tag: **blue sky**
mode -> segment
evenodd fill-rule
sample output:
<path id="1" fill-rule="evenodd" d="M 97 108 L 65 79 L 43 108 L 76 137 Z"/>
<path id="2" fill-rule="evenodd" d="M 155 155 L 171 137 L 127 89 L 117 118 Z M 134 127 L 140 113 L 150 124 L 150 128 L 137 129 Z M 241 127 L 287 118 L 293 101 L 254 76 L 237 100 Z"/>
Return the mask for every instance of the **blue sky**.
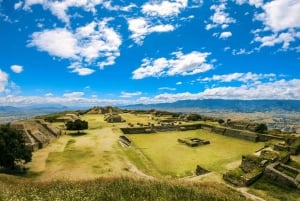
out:
<path id="1" fill-rule="evenodd" d="M 300 0 L 214 0 L 210 1 L 196 0 L 158 0 L 140 1 L 110 0 L 28 0 L 21 1 L 0 0 L 0 105 L 8 105 L 17 106 L 34 104 L 57 103 L 65 105 L 110 105 L 144 103 L 172 102 L 177 100 L 194 99 L 300 99 Z"/>

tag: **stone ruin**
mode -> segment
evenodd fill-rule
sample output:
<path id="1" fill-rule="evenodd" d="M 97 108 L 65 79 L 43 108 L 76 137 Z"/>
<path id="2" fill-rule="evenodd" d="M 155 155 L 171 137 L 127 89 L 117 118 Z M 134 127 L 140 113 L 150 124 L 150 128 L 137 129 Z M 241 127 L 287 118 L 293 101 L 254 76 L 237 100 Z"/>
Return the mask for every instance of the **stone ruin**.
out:
<path id="1" fill-rule="evenodd" d="M 248 186 L 255 182 L 262 176 L 266 177 L 273 182 L 277 183 L 278 185 L 287 186 L 300 189 L 300 169 L 287 165 L 288 161 L 289 163 L 291 153 L 286 151 L 276 151 L 269 148 L 264 148 L 258 153 L 260 154 L 243 156 L 242 161 L 240 167 L 233 170 L 229 171 L 223 175 L 223 179 L 237 186 Z"/>
<path id="2" fill-rule="evenodd" d="M 198 176 L 205 174 L 210 173 L 210 171 L 203 168 L 199 165 L 196 166 L 195 174 Z"/>
<path id="3" fill-rule="evenodd" d="M 48 145 L 52 140 L 61 136 L 61 130 L 49 123 L 48 123 L 41 119 L 30 119 L 32 120 L 27 120 L 19 121 L 11 123 L 11 126 L 17 130 L 21 131 L 23 134 L 25 138 L 25 143 L 28 148 L 29 148 L 33 151 L 35 151 L 44 147 Z"/>
<path id="4" fill-rule="evenodd" d="M 180 131 L 184 131 L 201 129 L 201 124 L 180 125 L 174 125 L 170 124 L 158 125 L 157 126 L 151 125 L 149 127 L 149 124 L 142 127 L 133 127 L 133 124 L 127 124 L 131 127 L 123 128 L 121 128 L 122 132 L 125 134 L 139 134 L 152 133 L 161 132 Z M 142 125 L 140 124 L 139 124 L 140 126 Z"/>
<path id="5" fill-rule="evenodd" d="M 126 137 L 126 136 L 123 135 L 119 137 L 119 142 L 123 145 L 127 146 L 127 147 L 131 146 L 131 140 Z"/>
<path id="6" fill-rule="evenodd" d="M 273 163 L 267 166 L 264 172 L 265 176 L 272 180 L 273 181 L 283 186 L 286 186 L 300 189 L 300 170 L 290 166 L 284 164 L 279 162 L 275 162 L 277 163 Z"/>
<path id="7" fill-rule="evenodd" d="M 178 138 L 178 142 L 186 145 L 192 147 L 196 147 L 198 146 L 210 144 L 210 141 L 206 140 L 204 140 L 194 137 L 187 137 L 189 138 L 179 139 Z"/>
<path id="8" fill-rule="evenodd" d="M 111 123 L 118 123 L 125 122 L 125 121 L 119 114 L 109 113 L 107 114 L 105 114 L 104 119 L 106 122 Z"/>
<path id="9" fill-rule="evenodd" d="M 274 145 L 274 150 L 283 151 L 287 151 L 291 153 L 292 155 L 296 155 L 300 153 L 300 138 L 292 137 L 288 138 L 287 137 L 284 141 Z"/>

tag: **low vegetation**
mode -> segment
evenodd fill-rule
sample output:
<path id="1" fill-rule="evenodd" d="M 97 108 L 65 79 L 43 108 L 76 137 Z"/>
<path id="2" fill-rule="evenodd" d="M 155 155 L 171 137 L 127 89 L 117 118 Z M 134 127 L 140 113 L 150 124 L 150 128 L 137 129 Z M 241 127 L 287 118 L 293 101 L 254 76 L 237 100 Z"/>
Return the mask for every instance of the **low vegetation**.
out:
<path id="1" fill-rule="evenodd" d="M 14 181 L 10 183 L 9 179 L 6 179 L 6 182 L 1 182 L 1 174 L 0 177 L 0 200 L 5 201 L 12 200 L 16 201 L 20 200 L 25 201 L 38 200 L 42 200 L 85 201 L 91 201 L 95 200 L 108 201 L 114 200 L 123 201 L 134 201 L 138 200 L 151 201 L 189 200 L 199 201 L 216 200 L 214 201 L 228 200 L 243 201 L 247 199 L 231 189 L 223 185 L 215 183 L 199 183 L 163 181 L 140 179 L 121 177 L 102 178 L 86 181 L 63 181 L 41 182 L 28 183 L 28 181 L 22 181 L 18 182 Z"/>
<path id="2" fill-rule="evenodd" d="M 300 196 L 300 192 L 299 189 L 291 188 L 287 186 L 278 185 L 265 177 L 262 177 L 262 178 L 253 184 L 250 188 L 250 193 L 252 193 L 269 201 L 278 201 L 276 200 L 285 201 L 290 201 L 294 200 L 295 201 L 299 201 Z"/>

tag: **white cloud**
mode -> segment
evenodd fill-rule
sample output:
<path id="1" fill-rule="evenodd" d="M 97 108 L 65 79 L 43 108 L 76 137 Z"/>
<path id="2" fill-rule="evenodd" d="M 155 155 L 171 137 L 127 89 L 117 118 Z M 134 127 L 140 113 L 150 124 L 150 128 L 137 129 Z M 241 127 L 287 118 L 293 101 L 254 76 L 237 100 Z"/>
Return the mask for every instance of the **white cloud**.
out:
<path id="1" fill-rule="evenodd" d="M 21 1 L 18 2 L 14 4 L 14 9 L 17 10 L 21 8 L 23 4 L 23 2 Z"/>
<path id="2" fill-rule="evenodd" d="M 237 0 L 236 2 L 239 4 L 247 3 L 256 7 L 260 7 L 261 12 L 255 14 L 254 19 L 263 23 L 264 27 L 263 29 L 258 29 L 253 32 L 255 36 L 253 42 L 257 42 L 261 44 L 260 48 L 261 47 L 272 47 L 277 45 L 281 45 L 281 49 L 286 50 L 290 48 L 293 49 L 291 46 L 295 41 L 299 40 L 300 36 L 299 27 L 300 29 L 300 2 L 293 0 L 275 0 L 266 2 L 265 4 L 263 0 Z"/>
<path id="3" fill-rule="evenodd" d="M 227 31 L 228 32 L 222 32 L 219 37 L 219 38 L 223 39 L 226 39 L 232 36 L 232 33 Z"/>
<path id="4" fill-rule="evenodd" d="M 236 73 L 221 75 L 213 75 L 212 77 L 208 77 L 200 79 L 198 80 L 201 81 L 215 81 L 226 82 L 230 82 L 237 81 L 246 83 L 259 81 L 262 80 L 268 80 L 268 81 L 276 79 L 276 75 L 272 73 L 268 74 L 258 74 L 250 72 L 246 73 Z"/>
<path id="5" fill-rule="evenodd" d="M 300 38 L 299 33 L 300 35 L 300 32 L 295 33 L 293 30 L 289 30 L 289 31 L 283 33 L 277 34 L 279 33 L 275 33 L 271 35 L 267 36 L 259 36 L 258 33 L 254 39 L 255 42 L 260 42 L 261 44 L 260 48 L 261 47 L 272 47 L 276 45 L 282 44 L 281 48 L 286 50 L 287 49 L 289 48 L 291 43 L 295 41 L 296 39 Z"/>
<path id="6" fill-rule="evenodd" d="M 101 106 L 112 105 L 127 105 L 131 103 L 131 102 L 127 100 L 111 99 L 100 99 L 94 96 L 90 97 L 84 97 L 74 94 L 73 97 L 70 93 L 70 95 L 66 94 L 66 96 L 51 96 L 47 97 L 37 96 L 19 96 L 9 95 L 4 97 L 0 97 L 0 105 L 22 106 L 24 106 L 38 104 L 56 103 L 68 106 L 84 106 L 89 107 L 97 105 Z"/>
<path id="7" fill-rule="evenodd" d="M 128 19 L 128 28 L 132 33 L 132 35 L 130 36 L 136 43 L 141 45 L 142 44 L 145 37 L 150 34 L 154 32 L 169 32 L 174 30 L 175 28 L 173 25 L 169 24 L 156 24 L 158 25 L 150 24 L 152 23 L 145 18 L 141 17 L 140 18 L 136 18 Z"/>
<path id="8" fill-rule="evenodd" d="M 65 28 L 56 28 L 52 30 L 44 30 L 40 32 L 32 33 L 31 40 L 27 46 L 33 47 L 37 47 L 40 51 L 44 51 L 53 56 L 56 56 L 65 59 L 69 59 L 71 62 L 70 68 L 76 73 L 80 75 L 87 75 L 95 72 L 89 66 L 97 65 L 101 68 L 115 63 L 115 59 L 121 54 L 119 48 L 122 42 L 121 36 L 113 29 L 107 26 L 110 19 L 105 19 L 99 22 L 94 21 L 84 26 L 79 27 L 75 30 L 69 30 Z"/>
<path id="9" fill-rule="evenodd" d="M 78 75 L 83 76 L 89 75 L 95 72 L 95 70 L 88 68 L 81 67 L 77 67 L 72 70 L 73 73 L 77 73 Z"/>
<path id="10" fill-rule="evenodd" d="M 54 16 L 55 16 L 63 22 L 67 24 L 71 23 L 70 22 L 70 17 L 68 14 L 68 10 L 73 7 L 77 8 L 81 8 L 89 12 L 96 13 L 96 8 L 94 8 L 98 5 L 101 5 L 103 2 L 103 0 L 63 0 L 59 1 L 45 0 L 26 0 L 24 6 L 25 11 L 30 9 L 32 5 L 36 5 L 38 4 L 42 5 L 43 9 L 47 10 L 49 9 Z"/>
<path id="11" fill-rule="evenodd" d="M 175 84 L 177 85 L 182 85 L 182 81 L 181 83 L 180 81 Z"/>
<path id="12" fill-rule="evenodd" d="M 280 80 L 272 82 L 258 83 L 255 85 L 248 86 L 248 85 L 221 87 L 209 88 L 201 92 L 197 93 L 192 93 L 188 92 L 171 94 L 169 93 L 160 94 L 156 96 L 152 97 L 142 97 L 136 101 L 139 103 L 144 103 L 148 104 L 152 103 L 173 102 L 180 100 L 185 100 L 208 99 L 241 99 L 245 100 L 258 99 L 291 99 L 300 100 L 300 79 L 294 79 L 292 80 Z"/>
<path id="13" fill-rule="evenodd" d="M 12 64 L 11 69 L 14 73 L 21 73 L 23 70 L 23 66 L 17 65 L 13 65 Z"/>
<path id="14" fill-rule="evenodd" d="M 45 30 L 41 32 L 36 32 L 32 34 L 32 39 L 28 45 L 31 46 L 35 46 L 41 51 L 45 51 L 49 53 L 50 55 L 59 57 L 64 58 L 71 58 L 75 59 L 76 58 L 79 51 L 77 44 L 77 41 L 75 37 L 72 33 L 72 32 L 64 28 L 57 28 L 53 30 Z"/>
<path id="15" fill-rule="evenodd" d="M 251 50 L 247 51 L 246 49 L 242 48 L 240 49 L 233 49 L 232 51 L 232 55 L 248 55 L 253 53 L 254 51 L 255 50 Z M 227 50 L 229 50 L 228 48 Z"/>
<path id="16" fill-rule="evenodd" d="M 142 12 L 147 15 L 151 16 L 155 16 L 166 17 L 174 16 L 178 15 L 181 11 L 182 9 L 186 8 L 188 4 L 188 0 L 175 0 L 171 1 L 153 1 L 145 3 L 142 7 Z"/>
<path id="17" fill-rule="evenodd" d="M 220 87 L 216 88 L 208 89 L 203 92 L 203 97 L 212 98 L 216 98 L 239 99 L 300 99 L 300 79 L 288 80 L 290 81 L 282 80 L 276 81 L 274 82 L 260 83 L 254 86 L 249 86 L 243 85 L 239 87 Z"/>
<path id="18" fill-rule="evenodd" d="M 284 30 L 291 28 L 300 28 L 300 3 L 299 1 L 291 0 L 274 0 L 269 2 L 268 2 L 263 6 L 264 12 L 262 19 L 265 25 L 269 28 L 275 32 L 281 31 Z"/>
<path id="19" fill-rule="evenodd" d="M 230 25 L 228 24 L 234 23 L 237 21 L 228 15 L 230 14 L 226 12 L 225 13 L 226 7 L 227 5 L 225 1 L 223 1 L 218 5 L 213 5 L 209 8 L 214 11 L 214 13 L 210 18 L 211 23 L 209 23 L 206 25 L 206 29 L 209 30 L 213 28 L 220 27 L 223 29 L 227 28 Z"/>
<path id="20" fill-rule="evenodd" d="M 131 98 L 137 96 L 139 96 L 143 93 L 139 91 L 135 92 L 123 92 L 125 91 L 121 92 L 121 93 L 120 97 L 123 98 Z"/>
<path id="21" fill-rule="evenodd" d="M 43 96 L 48 97 L 53 97 L 54 96 L 53 93 L 47 93 Z"/>
<path id="22" fill-rule="evenodd" d="M 264 1 L 265 0 L 236 0 L 237 4 L 241 5 L 242 4 L 247 3 L 256 7 L 257 8 L 261 7 L 263 5 Z"/>
<path id="23" fill-rule="evenodd" d="M 68 98 L 79 98 L 83 96 L 84 96 L 84 92 L 70 92 L 72 93 L 67 93 L 63 94 L 63 97 Z"/>
<path id="24" fill-rule="evenodd" d="M 144 59 L 142 65 L 137 69 L 133 73 L 133 79 L 142 79 L 146 77 L 160 77 L 164 76 L 185 75 L 191 75 L 200 73 L 208 71 L 212 69 L 214 65 L 207 63 L 206 59 L 211 53 L 206 52 L 202 53 L 200 52 L 194 51 L 188 54 L 184 54 L 180 51 L 171 53 L 172 57 L 171 59 L 163 58 L 164 57 L 153 60 L 154 59 Z"/>
<path id="25" fill-rule="evenodd" d="M 8 78 L 9 78 L 8 74 L 0 69 L 0 93 L 4 91 L 5 91 L 6 87 L 8 83 Z"/>
<path id="26" fill-rule="evenodd" d="M 82 8 L 85 12 L 90 12 L 94 15 L 96 15 L 97 11 L 96 7 L 101 5 L 106 9 L 112 11 L 122 11 L 127 12 L 129 11 L 136 6 L 135 4 L 131 3 L 128 5 L 123 7 L 123 6 L 116 5 L 112 6 L 112 1 L 96 0 L 62 0 L 58 1 L 48 0 L 25 0 L 24 7 L 25 10 L 30 10 L 33 5 L 40 5 L 42 6 L 44 10 L 50 10 L 50 12 L 60 20 L 68 25 L 70 24 L 70 17 L 71 17 L 68 13 L 69 9 L 72 8 Z"/>
<path id="27" fill-rule="evenodd" d="M 162 90 L 176 91 L 176 88 L 166 87 L 161 87 L 157 89 Z"/>

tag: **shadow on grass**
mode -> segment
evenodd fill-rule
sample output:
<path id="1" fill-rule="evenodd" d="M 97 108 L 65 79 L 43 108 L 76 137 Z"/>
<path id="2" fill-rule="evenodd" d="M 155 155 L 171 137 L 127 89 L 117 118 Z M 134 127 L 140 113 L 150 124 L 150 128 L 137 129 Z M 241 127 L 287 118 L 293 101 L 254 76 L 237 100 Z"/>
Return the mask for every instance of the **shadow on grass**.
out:
<path id="1" fill-rule="evenodd" d="M 42 174 L 44 173 L 42 172 L 33 172 L 27 169 L 23 172 L 20 172 L 20 171 L 16 169 L 12 169 L 0 168 L 0 174 L 4 174 L 11 175 L 23 178 L 35 178 L 41 175 Z"/>
<path id="2" fill-rule="evenodd" d="M 84 132 L 79 132 L 75 131 L 77 132 L 68 132 L 67 135 L 75 137 L 80 136 L 86 135 L 88 133 Z"/>

